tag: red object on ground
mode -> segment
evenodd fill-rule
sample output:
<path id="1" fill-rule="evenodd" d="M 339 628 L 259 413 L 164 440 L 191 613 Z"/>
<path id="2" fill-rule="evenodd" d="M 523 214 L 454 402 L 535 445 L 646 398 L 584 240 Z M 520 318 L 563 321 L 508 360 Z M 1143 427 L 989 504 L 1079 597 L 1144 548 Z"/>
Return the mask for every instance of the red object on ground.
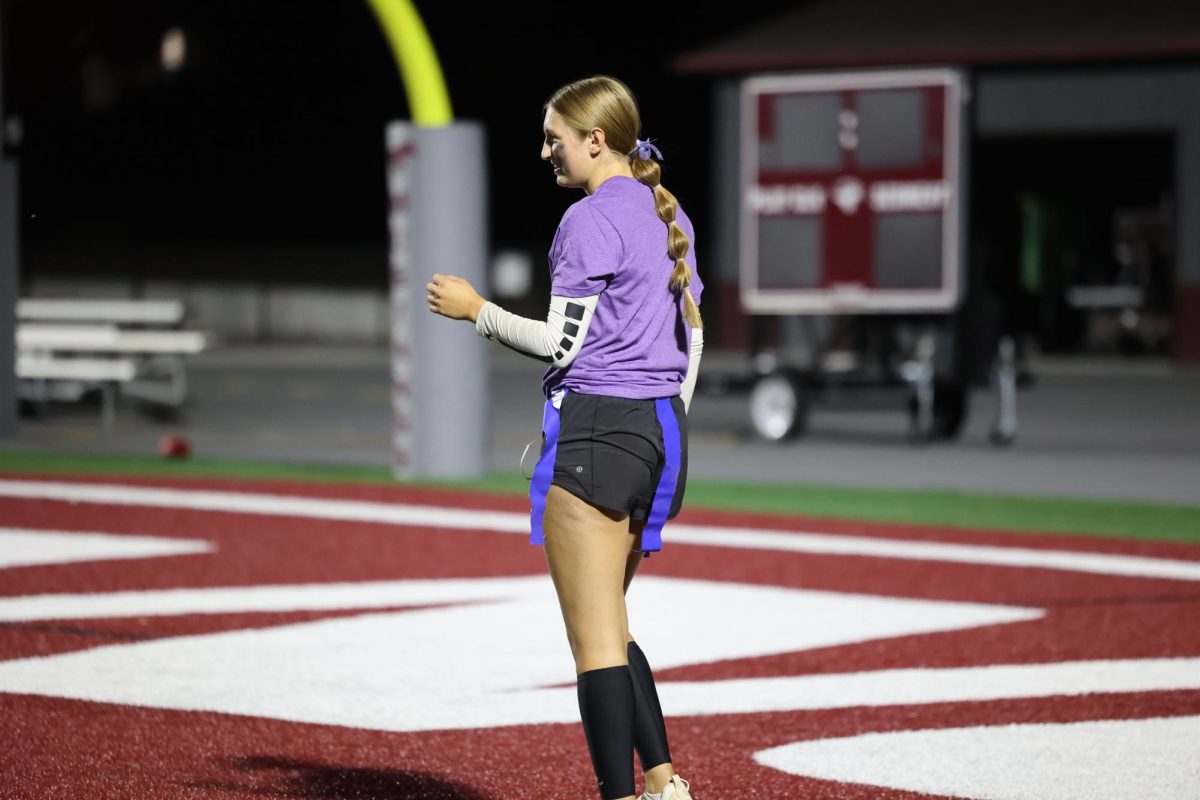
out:
<path id="1" fill-rule="evenodd" d="M 190 455 L 190 446 L 188 440 L 182 436 L 168 435 L 164 435 L 159 439 L 158 448 L 160 455 L 167 458 L 177 458 L 181 459 L 186 458 Z"/>

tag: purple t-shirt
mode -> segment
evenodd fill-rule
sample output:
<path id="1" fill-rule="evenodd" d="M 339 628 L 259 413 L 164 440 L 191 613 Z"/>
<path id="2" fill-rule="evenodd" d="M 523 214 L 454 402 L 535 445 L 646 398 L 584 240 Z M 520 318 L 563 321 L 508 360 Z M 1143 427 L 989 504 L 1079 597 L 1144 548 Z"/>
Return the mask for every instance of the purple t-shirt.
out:
<path id="1" fill-rule="evenodd" d="M 550 250 L 551 294 L 568 297 L 600 296 L 581 349 L 567 368 L 550 367 L 543 379 L 543 391 L 548 398 L 554 390 L 562 387 L 585 394 L 603 394 L 632 399 L 678 396 L 687 370 L 692 329 L 683 317 L 683 293 L 673 293 L 667 285 L 675 263 L 667 254 L 668 228 L 656 213 L 653 189 L 631 177 L 615 176 L 604 181 L 593 193 L 571 205 L 563 215 Z M 689 289 L 698 305 L 703 287 L 696 268 L 694 231 L 690 220 L 680 207 L 675 218 L 691 243 L 684 258 L 693 271 Z"/>

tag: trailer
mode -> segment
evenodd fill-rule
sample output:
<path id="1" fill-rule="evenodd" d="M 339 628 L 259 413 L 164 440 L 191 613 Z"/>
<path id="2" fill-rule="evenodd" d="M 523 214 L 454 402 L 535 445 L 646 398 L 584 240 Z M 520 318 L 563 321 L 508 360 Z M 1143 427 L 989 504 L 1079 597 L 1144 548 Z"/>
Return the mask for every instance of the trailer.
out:
<path id="1" fill-rule="evenodd" d="M 957 437 L 967 417 L 972 371 L 978 369 L 978 347 L 967 353 L 962 345 L 968 321 L 963 310 L 967 137 L 963 135 L 969 96 L 962 72 L 952 69 L 907 69 L 755 76 L 741 85 L 740 153 L 739 290 L 741 308 L 750 315 L 779 317 L 790 323 L 788 341 L 770 350 L 758 343 L 752 362 L 743 373 L 709 376 L 704 389 L 748 391 L 752 426 L 764 439 L 785 440 L 804 433 L 809 408 L 833 395 L 891 394 L 906 407 L 913 442 Z M 1011 443 L 1016 435 L 1015 347 L 1011 334 L 993 341 L 990 370 L 1002 403 L 990 437 L 997 446 Z"/>

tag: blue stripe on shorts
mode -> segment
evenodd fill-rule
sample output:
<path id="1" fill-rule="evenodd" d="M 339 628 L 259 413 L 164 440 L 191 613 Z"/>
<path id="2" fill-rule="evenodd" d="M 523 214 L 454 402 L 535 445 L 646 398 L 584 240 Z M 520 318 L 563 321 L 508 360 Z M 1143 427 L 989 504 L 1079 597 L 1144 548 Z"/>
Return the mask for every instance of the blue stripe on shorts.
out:
<path id="1" fill-rule="evenodd" d="M 681 465 L 681 445 L 678 424 L 670 398 L 661 398 L 656 400 L 656 411 L 662 433 L 665 456 L 665 461 L 648 519 L 642 534 L 641 550 L 646 551 L 661 551 L 661 532 L 669 514 L 674 497 Z"/>
<path id="2" fill-rule="evenodd" d="M 545 402 L 542 429 L 544 438 L 541 456 L 535 468 L 530 487 L 531 507 L 531 531 L 530 544 L 540 545 L 544 543 L 543 520 L 547 495 L 552 481 L 557 449 L 557 445 L 560 427 L 560 418 L 559 409 L 555 407 L 553 399 L 549 399 Z M 560 400 L 566 394 L 564 389 L 560 396 Z"/>

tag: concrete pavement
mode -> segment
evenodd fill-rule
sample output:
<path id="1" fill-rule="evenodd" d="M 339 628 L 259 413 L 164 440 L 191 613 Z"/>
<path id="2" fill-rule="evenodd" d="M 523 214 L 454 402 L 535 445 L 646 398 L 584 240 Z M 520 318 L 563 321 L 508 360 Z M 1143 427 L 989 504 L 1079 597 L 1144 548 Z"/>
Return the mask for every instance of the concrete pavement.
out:
<path id="1" fill-rule="evenodd" d="M 900 488 L 933 488 L 1200 503 L 1200 370 L 1174 368 L 1162 361 L 1041 360 L 1034 363 L 1037 385 L 1020 393 L 1020 432 L 1011 448 L 993 448 L 987 434 L 995 414 L 995 393 L 981 390 L 972 393 L 970 416 L 959 441 L 918 447 L 908 442 L 905 412 L 898 402 L 862 410 L 817 406 L 811 411 L 807 436 L 784 445 L 761 442 L 751 432 L 745 395 L 697 395 L 690 415 L 691 475 L 704 478 Z M 101 427 L 98 407 L 55 405 L 41 418 L 23 418 L 17 437 L 0 443 L 8 450 L 153 454 L 163 433 L 183 433 L 197 457 L 352 465 L 388 465 L 391 460 L 388 352 L 380 347 L 245 345 L 216 348 L 189 361 L 190 402 L 178 420 L 153 415 L 129 400 L 120 404 L 114 428 Z M 491 353 L 490 463 L 494 469 L 515 470 L 525 442 L 539 437 L 541 364 L 497 346 Z M 730 368 L 741 358 L 737 354 L 708 353 L 705 367 Z"/>

